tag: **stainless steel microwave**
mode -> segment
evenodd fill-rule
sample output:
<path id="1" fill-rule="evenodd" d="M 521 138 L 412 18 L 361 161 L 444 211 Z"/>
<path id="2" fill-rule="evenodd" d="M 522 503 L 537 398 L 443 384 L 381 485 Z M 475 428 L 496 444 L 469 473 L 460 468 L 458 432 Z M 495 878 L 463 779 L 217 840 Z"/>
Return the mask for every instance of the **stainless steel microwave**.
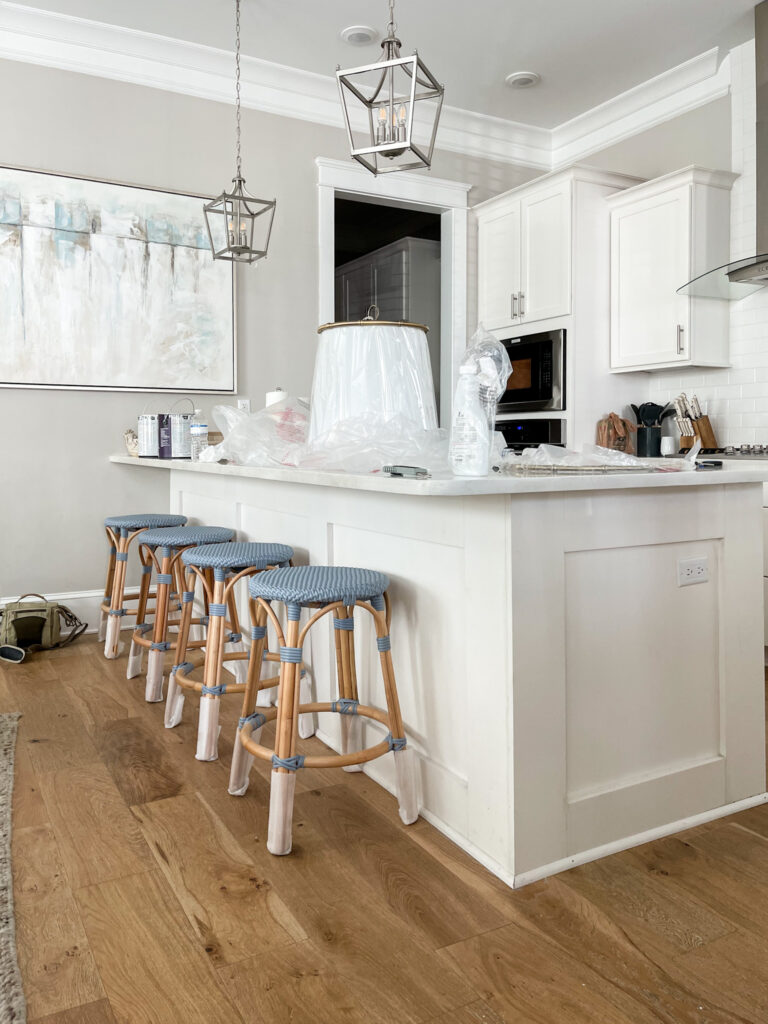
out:
<path id="1" fill-rule="evenodd" d="M 566 408 L 566 330 L 558 330 L 527 335 L 523 337 L 506 339 L 502 341 L 508 353 L 512 366 L 506 389 L 499 399 L 498 412 L 507 413 L 540 410 L 562 410 Z"/>

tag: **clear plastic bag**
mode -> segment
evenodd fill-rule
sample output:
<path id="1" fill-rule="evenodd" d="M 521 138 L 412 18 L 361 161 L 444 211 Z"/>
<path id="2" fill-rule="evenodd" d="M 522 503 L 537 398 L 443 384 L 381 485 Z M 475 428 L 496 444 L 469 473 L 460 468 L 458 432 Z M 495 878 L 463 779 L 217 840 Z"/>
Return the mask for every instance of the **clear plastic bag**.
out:
<path id="1" fill-rule="evenodd" d="M 201 454 L 200 461 L 213 462 L 225 460 L 244 466 L 277 466 L 310 468 L 360 473 L 375 472 L 388 463 L 415 464 L 434 472 L 448 471 L 447 452 L 448 444 L 446 431 L 439 429 L 425 430 L 405 417 L 396 417 L 385 422 L 372 422 L 366 417 L 345 420 L 308 445 L 309 405 L 297 398 L 287 398 L 253 414 L 245 413 L 231 406 L 216 406 L 213 411 L 214 421 L 225 436 L 219 445 L 207 447 Z"/>
<path id="2" fill-rule="evenodd" d="M 504 345 L 500 342 L 480 324 L 462 358 L 460 366 L 472 366 L 477 374 L 481 397 L 487 413 L 489 429 L 492 434 L 495 429 L 496 409 L 498 400 L 507 388 L 512 369 L 511 361 Z"/>
<path id="3" fill-rule="evenodd" d="M 200 455 L 200 461 L 208 462 L 229 461 L 246 466 L 295 466 L 301 452 L 305 448 L 309 419 L 309 404 L 299 399 L 290 397 L 252 414 L 247 413 L 230 406 L 216 406 L 213 410 L 213 419 L 225 437 L 220 444 L 206 448 Z"/>

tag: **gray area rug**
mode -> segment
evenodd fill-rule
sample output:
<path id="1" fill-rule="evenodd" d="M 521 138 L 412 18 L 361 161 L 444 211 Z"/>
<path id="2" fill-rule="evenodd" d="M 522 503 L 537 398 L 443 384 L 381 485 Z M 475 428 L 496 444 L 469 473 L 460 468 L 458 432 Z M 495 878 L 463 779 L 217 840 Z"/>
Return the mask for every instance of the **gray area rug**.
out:
<path id="1" fill-rule="evenodd" d="M 26 1020 L 26 1007 L 17 957 L 11 862 L 11 818 L 14 776 L 14 759 L 19 713 L 0 714 L 0 1020 L 5 1024 L 23 1024 Z"/>

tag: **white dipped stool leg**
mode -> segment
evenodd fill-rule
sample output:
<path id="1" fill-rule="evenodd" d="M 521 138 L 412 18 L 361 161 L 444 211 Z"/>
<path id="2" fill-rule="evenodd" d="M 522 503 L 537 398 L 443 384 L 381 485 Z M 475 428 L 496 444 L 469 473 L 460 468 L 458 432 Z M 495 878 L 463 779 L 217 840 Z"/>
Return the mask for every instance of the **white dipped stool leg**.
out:
<path id="1" fill-rule="evenodd" d="M 204 761 L 213 761 L 218 759 L 219 711 L 220 699 L 217 695 L 203 694 L 200 700 L 200 707 L 197 740 L 196 759 Z"/>
<path id="2" fill-rule="evenodd" d="M 160 702 L 163 698 L 163 684 L 164 652 L 160 650 L 154 650 L 150 649 L 148 653 L 148 659 L 145 690 L 145 700 L 148 702 Z"/>
<path id="3" fill-rule="evenodd" d="M 173 671 L 169 677 L 165 709 L 164 722 L 165 728 L 169 729 L 175 727 L 181 723 L 185 698 L 184 692 L 181 686 L 176 683 L 175 674 Z"/>
<path id="4" fill-rule="evenodd" d="M 362 722 L 357 715 L 341 714 L 340 718 L 341 740 L 341 753 L 346 754 L 356 752 L 362 749 Z M 344 771 L 350 773 L 363 772 L 363 764 L 342 766 Z"/>
<path id="5" fill-rule="evenodd" d="M 144 648 L 132 639 L 130 649 L 126 673 L 126 678 L 131 679 L 139 675 L 142 670 Z"/>
<path id="6" fill-rule="evenodd" d="M 250 772 L 255 757 L 242 745 L 241 738 L 242 729 L 238 728 L 234 744 L 228 791 L 231 796 L 243 796 L 248 791 Z M 262 727 L 259 725 L 251 730 L 251 737 L 255 742 L 260 743 L 261 731 Z"/>
<path id="7" fill-rule="evenodd" d="M 106 630 L 108 617 L 108 613 L 102 609 L 100 612 L 100 616 L 97 637 L 98 641 L 103 643 L 106 638 Z"/>
<path id="8" fill-rule="evenodd" d="M 395 750 L 393 754 L 395 763 L 396 786 L 400 817 L 403 824 L 408 825 L 413 824 L 419 817 L 419 805 L 418 790 L 413 751 L 406 747 L 405 749 Z"/>
<path id="9" fill-rule="evenodd" d="M 105 635 L 105 648 L 104 652 L 107 659 L 114 659 L 118 657 L 122 649 L 122 645 L 119 640 L 121 620 L 121 616 L 108 614 L 107 619 Z"/>
<path id="10" fill-rule="evenodd" d="M 271 854 L 281 856 L 289 854 L 292 848 L 292 823 L 296 773 L 292 771 L 282 772 L 274 769 L 271 776 L 270 800 L 268 830 L 267 849 Z"/>

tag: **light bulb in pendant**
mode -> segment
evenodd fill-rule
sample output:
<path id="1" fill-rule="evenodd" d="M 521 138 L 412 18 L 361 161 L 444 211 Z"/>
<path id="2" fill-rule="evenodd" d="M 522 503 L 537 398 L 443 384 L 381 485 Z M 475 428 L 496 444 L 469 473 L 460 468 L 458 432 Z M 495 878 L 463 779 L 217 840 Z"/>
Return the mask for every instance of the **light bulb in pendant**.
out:
<path id="1" fill-rule="evenodd" d="M 378 145 L 383 144 L 386 140 L 387 130 L 386 132 L 387 112 L 385 107 L 380 107 L 378 113 L 378 122 L 376 128 L 376 144 Z"/>

